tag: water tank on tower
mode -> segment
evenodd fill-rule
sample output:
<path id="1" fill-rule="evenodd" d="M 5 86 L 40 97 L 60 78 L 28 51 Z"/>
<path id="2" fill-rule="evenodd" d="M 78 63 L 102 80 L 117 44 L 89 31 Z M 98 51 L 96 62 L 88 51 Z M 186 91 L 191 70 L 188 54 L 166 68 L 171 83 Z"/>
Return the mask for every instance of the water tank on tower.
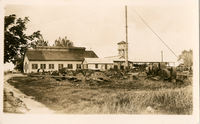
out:
<path id="1" fill-rule="evenodd" d="M 125 41 L 122 41 L 118 43 L 118 55 L 121 56 L 125 57 L 126 43 Z"/>

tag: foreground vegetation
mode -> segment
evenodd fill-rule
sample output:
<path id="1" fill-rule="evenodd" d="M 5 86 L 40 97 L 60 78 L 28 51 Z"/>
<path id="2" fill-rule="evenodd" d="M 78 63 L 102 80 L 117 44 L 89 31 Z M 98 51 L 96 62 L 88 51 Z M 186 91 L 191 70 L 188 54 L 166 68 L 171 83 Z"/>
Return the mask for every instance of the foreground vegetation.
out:
<path id="1" fill-rule="evenodd" d="M 140 79 L 129 82 L 115 81 L 111 83 L 107 83 L 95 84 L 91 85 L 86 82 L 71 82 L 67 80 L 57 81 L 55 79 L 46 77 L 47 78 L 42 79 L 38 77 L 16 77 L 9 80 L 7 82 L 17 88 L 24 93 L 29 96 L 34 96 L 36 100 L 44 104 L 51 109 L 60 114 L 149 114 L 146 110 L 149 106 L 154 110 L 150 114 L 173 114 L 186 115 L 192 114 L 193 108 L 193 102 L 192 85 L 182 85 L 176 86 L 172 83 L 168 82 L 155 81 Z"/>

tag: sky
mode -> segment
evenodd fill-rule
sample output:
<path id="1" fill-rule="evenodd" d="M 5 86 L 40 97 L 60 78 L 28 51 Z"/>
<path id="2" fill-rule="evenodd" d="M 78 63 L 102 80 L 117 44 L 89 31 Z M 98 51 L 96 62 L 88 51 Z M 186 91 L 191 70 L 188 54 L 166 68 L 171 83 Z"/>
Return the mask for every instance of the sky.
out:
<path id="1" fill-rule="evenodd" d="M 99 2 L 99 1 L 92 3 L 89 0 L 85 2 L 68 0 L 70 1 L 65 1 L 49 2 L 45 4 L 41 2 L 9 2 L 5 4 L 4 11 L 5 16 L 16 14 L 17 18 L 30 17 L 27 26 L 26 34 L 29 35 L 36 31 L 40 30 L 44 40 L 48 40 L 51 46 L 58 37 L 64 38 L 65 36 L 78 47 L 86 47 L 87 50 L 93 50 L 100 58 L 118 55 L 117 47 L 117 43 L 123 40 L 126 41 L 125 16 L 125 5 L 127 5 L 127 14 L 128 28 L 129 60 L 136 60 L 161 61 L 161 51 L 163 51 L 164 61 L 177 61 L 177 57 L 166 47 L 166 45 L 178 56 L 184 50 L 192 49 L 196 42 L 198 42 L 196 36 L 197 30 L 197 6 L 194 0 L 170 0 L 166 1 L 162 0 L 155 0 L 147 1 L 149 0 L 138 1 L 140 0 L 122 2 L 118 0 L 114 2 Z"/>

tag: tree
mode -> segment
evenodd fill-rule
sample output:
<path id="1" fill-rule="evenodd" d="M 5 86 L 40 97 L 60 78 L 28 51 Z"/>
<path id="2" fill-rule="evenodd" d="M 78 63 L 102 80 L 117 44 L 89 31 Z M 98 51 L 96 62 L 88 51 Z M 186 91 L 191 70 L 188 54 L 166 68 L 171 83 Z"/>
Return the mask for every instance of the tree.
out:
<path id="1" fill-rule="evenodd" d="M 66 47 L 74 47 L 74 45 L 72 41 L 68 40 L 66 36 L 64 36 L 66 37 L 61 39 L 60 36 L 58 40 L 56 38 L 55 43 L 53 46 Z"/>
<path id="2" fill-rule="evenodd" d="M 22 65 L 23 67 L 23 58 L 26 51 L 31 45 L 30 44 L 28 41 L 32 41 L 35 39 L 40 37 L 41 36 L 40 31 L 33 32 L 33 34 L 28 36 L 23 32 L 27 30 L 26 25 L 29 21 L 28 17 L 26 17 L 23 19 L 19 18 L 17 19 L 15 14 L 11 14 L 13 15 L 5 16 L 4 21 L 4 63 L 9 62 L 11 62 L 16 65 L 17 64 L 22 63 L 21 67 Z"/>
<path id="3" fill-rule="evenodd" d="M 49 46 L 49 42 L 44 40 L 42 35 L 41 35 L 38 40 L 31 42 L 31 47 L 35 49 L 37 45 L 38 46 Z"/>
<path id="4" fill-rule="evenodd" d="M 190 51 L 185 50 L 181 52 L 183 53 L 180 55 L 179 56 L 178 61 L 182 60 L 184 64 L 186 67 L 190 67 L 193 66 L 193 50 L 188 50 Z"/>

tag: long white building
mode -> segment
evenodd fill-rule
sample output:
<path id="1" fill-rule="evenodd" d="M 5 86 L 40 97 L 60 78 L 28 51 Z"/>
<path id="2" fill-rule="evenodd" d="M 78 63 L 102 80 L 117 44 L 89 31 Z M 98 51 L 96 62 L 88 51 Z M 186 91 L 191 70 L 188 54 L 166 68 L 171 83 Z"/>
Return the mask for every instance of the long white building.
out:
<path id="1" fill-rule="evenodd" d="M 26 73 L 37 72 L 38 69 L 43 69 L 46 71 L 52 71 L 64 68 L 65 67 L 67 67 L 69 69 L 75 70 L 76 69 L 81 69 L 81 65 L 82 61 L 86 58 L 98 58 L 98 56 L 92 51 L 87 51 L 86 52 L 85 47 L 64 47 L 46 46 L 37 46 L 36 49 L 32 49 L 28 50 L 27 51 L 25 54 L 23 66 L 24 66 L 23 70 L 25 74 Z"/>

